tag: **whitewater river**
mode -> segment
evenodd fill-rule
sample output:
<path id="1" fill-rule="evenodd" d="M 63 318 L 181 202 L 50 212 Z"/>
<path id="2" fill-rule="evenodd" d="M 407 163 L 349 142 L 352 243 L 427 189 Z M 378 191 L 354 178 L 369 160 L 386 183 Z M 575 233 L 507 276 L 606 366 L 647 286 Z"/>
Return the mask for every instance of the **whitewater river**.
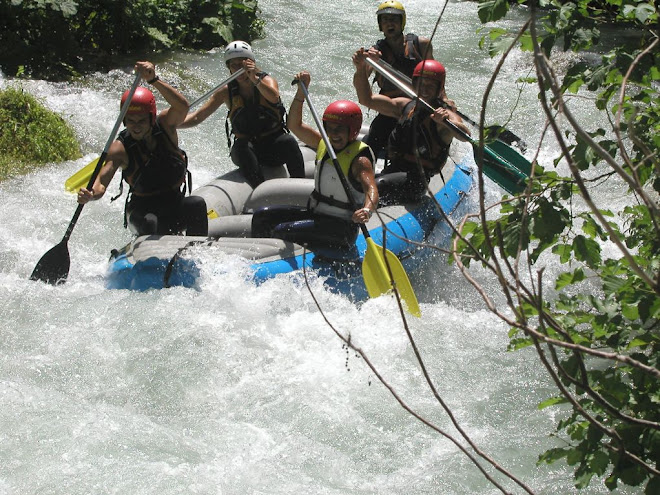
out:
<path id="1" fill-rule="evenodd" d="M 124 245 L 131 237 L 122 227 L 123 202 L 104 199 L 85 208 L 69 243 L 71 266 L 68 282 L 59 288 L 27 280 L 40 257 L 59 242 L 76 207 L 74 196 L 63 192 L 63 181 L 101 151 L 118 113 L 119 95 L 132 81 L 128 66 L 107 74 L 96 74 L 75 85 L 28 81 L 22 84 L 75 125 L 86 156 L 74 162 L 58 163 L 0 184 L 0 494 L 482 494 L 499 493 L 456 446 L 406 413 L 356 354 L 346 350 L 323 318 L 300 277 L 280 277 L 256 288 L 238 261 L 224 260 L 225 270 L 214 270 L 213 259 L 205 259 L 199 290 L 177 288 L 143 293 L 105 290 L 104 275 L 110 250 Z M 550 436 L 558 410 L 537 410 L 537 404 L 554 392 L 531 351 L 507 353 L 507 327 L 487 311 L 478 295 L 444 256 L 436 256 L 410 275 L 421 302 L 423 318 L 408 322 L 438 391 L 466 432 L 487 453 L 538 493 L 561 494 L 573 491 L 572 471 L 563 464 L 536 466 L 537 455 L 558 443 Z M 259 65 L 278 79 L 286 105 L 292 100 L 291 76 L 303 68 L 312 72 L 311 96 L 320 109 L 335 99 L 353 98 L 351 53 L 377 40 L 376 1 L 260 0 L 267 36 L 253 44 Z M 350 334 L 406 403 L 454 437 L 459 436 L 425 384 L 392 299 L 385 297 L 357 306 L 343 296 L 327 292 L 317 279 L 310 284 L 326 317 L 342 334 Z M 435 57 L 447 65 L 449 95 L 467 115 L 478 120 L 481 96 L 495 62 L 478 49 L 476 3 L 451 2 L 433 42 Z M 225 111 L 219 112 L 198 128 L 181 132 L 182 146 L 188 151 L 196 186 L 232 168 L 224 131 Z M 160 77 L 179 85 L 191 101 L 228 76 L 219 51 L 195 54 L 175 54 L 156 60 Z M 488 120 L 504 121 L 517 103 L 517 78 L 530 72 L 530 55 L 515 52 L 494 92 Z M 539 140 L 543 122 L 534 87 L 523 89 L 510 127 L 532 145 Z M 443 4 L 434 0 L 407 0 L 408 31 L 429 35 Z M 496 285 L 479 271 L 475 273 L 497 299 Z M 508 489 L 521 494 L 521 488 L 487 468 Z M 586 103 L 576 110 L 587 123 L 594 119 Z M 556 151 L 547 144 L 540 155 L 549 164 Z M 489 182 L 487 196 L 494 202 L 502 192 Z M 597 482 L 584 493 L 608 493 Z M 549 274 L 561 269 L 550 264 Z"/>

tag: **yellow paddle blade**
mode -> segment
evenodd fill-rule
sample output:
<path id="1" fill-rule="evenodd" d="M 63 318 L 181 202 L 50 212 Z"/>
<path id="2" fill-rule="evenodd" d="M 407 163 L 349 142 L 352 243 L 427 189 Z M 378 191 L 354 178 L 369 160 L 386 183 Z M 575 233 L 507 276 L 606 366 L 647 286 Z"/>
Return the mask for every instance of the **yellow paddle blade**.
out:
<path id="1" fill-rule="evenodd" d="M 98 157 L 81 169 L 79 170 L 65 181 L 65 190 L 68 192 L 72 192 L 76 193 L 89 182 L 89 178 L 90 179 L 98 162 Z"/>
<path id="2" fill-rule="evenodd" d="M 406 305 L 409 313 L 417 317 L 421 316 L 421 311 L 415 294 L 411 285 L 408 277 L 400 261 L 391 251 L 385 250 L 380 246 L 378 246 L 370 237 L 366 239 L 367 243 L 367 250 L 365 254 L 362 266 L 363 276 L 369 297 L 377 297 L 392 290 L 393 284 L 388 271 L 388 264 L 391 270 L 394 282 L 399 293 Z"/>

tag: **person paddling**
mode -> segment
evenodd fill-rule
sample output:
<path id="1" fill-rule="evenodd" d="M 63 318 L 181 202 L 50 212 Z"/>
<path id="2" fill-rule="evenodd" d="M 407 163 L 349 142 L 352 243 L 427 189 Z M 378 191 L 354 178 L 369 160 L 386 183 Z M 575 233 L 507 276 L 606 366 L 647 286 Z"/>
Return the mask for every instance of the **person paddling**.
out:
<path id="1" fill-rule="evenodd" d="M 354 244 L 358 233 L 358 224 L 366 224 L 378 206 L 378 193 L 374 176 L 374 158 L 369 146 L 357 139 L 362 123 L 362 112 L 356 103 L 345 100 L 335 101 L 326 108 L 322 116 L 323 125 L 339 163 L 342 172 L 348 180 L 349 190 L 359 207 L 354 209 L 325 145 L 320 132 L 302 121 L 302 112 L 304 93 L 300 86 L 290 106 L 287 123 L 292 132 L 305 144 L 316 150 L 315 186 L 307 208 L 288 206 L 269 206 L 255 211 L 252 222 L 252 237 L 275 237 L 303 245 L 344 248 Z M 307 87 L 310 83 L 311 75 L 303 70 L 294 77 Z"/>
<path id="2" fill-rule="evenodd" d="M 411 77 L 414 69 L 419 62 L 424 59 L 433 59 L 433 48 L 430 40 L 412 33 L 403 34 L 406 23 L 406 12 L 404 6 L 397 0 L 387 0 L 378 5 L 377 13 L 378 26 L 384 37 L 376 42 L 370 50 L 377 54 L 381 59 L 406 76 Z M 366 140 L 377 157 L 386 146 L 388 138 L 396 124 L 396 119 L 380 113 L 372 120 Z M 398 88 L 380 74 L 376 74 L 375 80 L 380 88 L 380 94 L 393 98 L 405 95 Z"/>
<path id="3" fill-rule="evenodd" d="M 189 107 L 188 102 L 183 95 L 156 75 L 154 63 L 140 60 L 135 67 L 141 78 L 157 90 L 171 106 L 158 114 L 154 95 L 149 89 L 142 87 L 136 89 L 123 122 L 126 128 L 110 146 L 106 160 L 91 189 L 81 188 L 76 199 L 81 204 L 101 199 L 116 172 L 122 169 L 122 177 L 130 186 L 125 208 L 125 225 L 137 235 L 168 234 L 184 232 L 188 235 L 206 236 L 208 232 L 206 205 L 202 198 L 191 196 L 185 197 L 188 175 L 186 154 L 178 146 L 177 126 L 184 121 Z M 122 106 L 130 93 L 126 90 L 121 99 Z"/>
<path id="4" fill-rule="evenodd" d="M 434 107 L 435 112 L 430 112 L 426 106 L 408 97 L 397 97 L 393 98 L 380 94 L 373 94 L 369 85 L 366 58 L 372 55 L 361 48 L 352 57 L 356 69 L 353 80 L 360 104 L 394 118 L 397 123 L 388 140 L 388 162 L 378 179 L 378 187 L 383 204 L 401 203 L 418 201 L 425 193 L 429 179 L 441 170 L 447 159 L 453 137 L 465 142 L 469 131 L 458 114 L 449 108 L 445 108 L 443 100 L 446 72 L 444 67 L 440 62 L 433 60 L 425 60 L 418 63 L 412 74 L 413 84 L 419 97 Z M 443 123 L 448 119 L 466 134 L 459 134 Z"/>
<path id="5" fill-rule="evenodd" d="M 228 44 L 224 51 L 224 60 L 231 74 L 243 68 L 245 73 L 232 82 L 216 91 L 203 106 L 189 114 L 179 128 L 191 128 L 201 123 L 224 104 L 229 108 L 228 118 L 234 138 L 230 153 L 231 159 L 239 168 L 246 179 L 252 187 L 256 187 L 265 180 L 261 167 L 273 167 L 286 164 L 290 177 L 304 178 L 304 162 L 300 148 L 294 137 L 289 134 L 284 122 L 285 109 L 282 103 L 277 82 L 274 78 L 257 67 L 252 47 L 246 42 L 238 40 Z"/>

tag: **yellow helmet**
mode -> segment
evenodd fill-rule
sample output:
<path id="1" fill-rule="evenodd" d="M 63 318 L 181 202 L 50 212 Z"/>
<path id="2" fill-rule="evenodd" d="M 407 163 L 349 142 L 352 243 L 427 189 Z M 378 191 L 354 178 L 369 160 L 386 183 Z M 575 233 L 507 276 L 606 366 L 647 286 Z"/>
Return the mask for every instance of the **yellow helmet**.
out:
<path id="1" fill-rule="evenodd" d="M 404 6 L 398 1 L 394 0 L 386 0 L 378 6 L 377 15 L 379 27 L 380 27 L 380 15 L 387 14 L 398 15 L 402 16 L 402 31 L 405 27 L 406 19 L 406 14 Z"/>

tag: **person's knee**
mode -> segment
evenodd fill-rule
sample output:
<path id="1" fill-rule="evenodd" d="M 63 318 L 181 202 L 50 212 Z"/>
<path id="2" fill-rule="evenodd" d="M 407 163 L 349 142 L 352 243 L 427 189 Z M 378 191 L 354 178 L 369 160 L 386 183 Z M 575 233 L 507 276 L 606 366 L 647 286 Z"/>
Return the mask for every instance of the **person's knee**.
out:
<path id="1" fill-rule="evenodd" d="M 249 162 L 253 154 L 254 154 L 250 146 L 250 142 L 245 139 L 236 139 L 233 144 L 230 151 L 230 157 L 235 165 L 241 167 L 247 162 Z"/>
<path id="2" fill-rule="evenodd" d="M 206 204 L 203 198 L 196 196 L 190 196 L 185 198 L 183 204 L 184 217 L 186 228 L 186 234 L 194 236 L 208 236 L 208 221 Z"/>
<path id="3" fill-rule="evenodd" d="M 130 230 L 137 235 L 154 235 L 158 234 L 158 217 L 153 213 L 144 214 L 137 212 L 129 214 L 128 225 Z"/>
<path id="4" fill-rule="evenodd" d="M 263 207 L 263 208 L 256 210 L 253 215 L 251 225 L 251 236 L 255 238 L 261 238 L 272 237 L 272 233 L 273 225 L 271 219 L 272 216 L 269 212 L 269 207 Z"/>

